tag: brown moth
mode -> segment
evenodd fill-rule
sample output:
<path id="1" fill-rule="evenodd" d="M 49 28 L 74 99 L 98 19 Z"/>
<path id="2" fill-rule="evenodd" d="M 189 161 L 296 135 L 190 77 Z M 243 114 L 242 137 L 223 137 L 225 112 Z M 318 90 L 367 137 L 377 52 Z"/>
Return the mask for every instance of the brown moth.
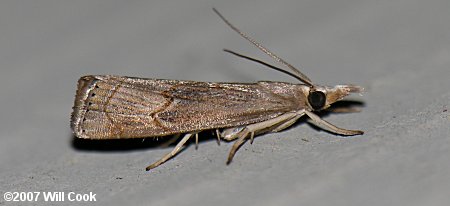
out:
<path id="1" fill-rule="evenodd" d="M 278 132 L 290 126 L 305 114 L 310 118 L 312 123 L 323 129 L 342 135 L 360 135 L 363 131 L 342 129 L 320 118 L 313 112 L 328 108 L 333 103 L 352 93 L 361 93 L 363 88 L 352 85 L 338 85 L 334 87 L 321 86 L 313 84 L 311 80 L 297 69 L 230 24 L 217 10 L 213 9 L 226 24 L 265 53 L 291 70 L 285 70 L 246 56 L 228 50 L 224 50 L 236 55 L 265 65 L 288 74 L 300 80 L 304 84 L 296 84 L 280 82 L 262 81 L 255 83 L 223 83 L 151 79 L 104 75 L 84 76 L 79 79 L 71 120 L 71 127 L 75 137 L 89 139 L 112 139 L 156 137 L 180 134 L 186 134 L 171 152 L 146 168 L 147 171 L 158 166 L 177 154 L 187 141 L 195 135 L 198 142 L 197 134 L 201 131 L 215 129 L 218 140 L 223 139 L 227 141 L 237 140 L 234 144 L 228 156 L 227 164 L 230 163 L 237 149 L 249 138 L 253 141 L 254 135 L 269 132 Z"/>

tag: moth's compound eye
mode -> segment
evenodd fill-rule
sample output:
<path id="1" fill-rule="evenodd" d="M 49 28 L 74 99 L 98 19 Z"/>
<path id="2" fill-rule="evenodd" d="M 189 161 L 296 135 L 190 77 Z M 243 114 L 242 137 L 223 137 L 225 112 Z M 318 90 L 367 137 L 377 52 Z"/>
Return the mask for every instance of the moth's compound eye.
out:
<path id="1" fill-rule="evenodd" d="M 325 105 L 326 100 L 326 96 L 323 92 L 319 91 L 312 91 L 314 92 L 310 92 L 308 96 L 308 101 L 310 105 L 311 105 L 314 110 L 318 110 L 324 107 Z"/>

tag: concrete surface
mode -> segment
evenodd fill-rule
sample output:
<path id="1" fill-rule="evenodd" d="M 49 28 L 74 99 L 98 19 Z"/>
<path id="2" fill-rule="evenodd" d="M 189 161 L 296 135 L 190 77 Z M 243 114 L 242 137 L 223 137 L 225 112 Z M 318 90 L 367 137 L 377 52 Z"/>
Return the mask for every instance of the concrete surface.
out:
<path id="1" fill-rule="evenodd" d="M 23 1 L 7 0 L 0 3 L 0 192 L 71 192 L 96 194 L 97 205 L 374 205 L 450 205 L 450 35 L 450 1 L 389 0 L 375 1 L 328 0 L 322 1 L 209 1 L 203 0 L 181 1 Z M 217 144 L 208 134 L 204 135 L 197 151 L 192 144 L 172 160 L 150 172 L 143 171 L 145 167 L 173 148 L 158 148 L 151 140 L 94 142 L 74 140 L 68 125 L 77 79 L 85 74 L 111 74 L 144 77 L 206 81 L 252 82 L 266 80 L 296 82 L 293 78 L 221 52 L 222 47 L 273 62 L 229 29 L 210 9 L 215 6 L 236 25 L 292 64 L 296 65 L 316 83 L 331 85 L 343 83 L 359 84 L 367 89 L 364 95 L 350 97 L 360 103 L 361 113 L 327 115 L 325 119 L 341 127 L 367 131 L 363 136 L 345 138 L 322 131 L 302 122 L 280 133 L 259 136 L 252 145 L 247 143 L 240 149 L 231 165 L 224 165 L 231 143 Z M 48 205 L 41 195 L 37 202 L 7 202 L 1 197 L 0 205 Z M 74 204 L 65 198 L 64 204 Z"/>

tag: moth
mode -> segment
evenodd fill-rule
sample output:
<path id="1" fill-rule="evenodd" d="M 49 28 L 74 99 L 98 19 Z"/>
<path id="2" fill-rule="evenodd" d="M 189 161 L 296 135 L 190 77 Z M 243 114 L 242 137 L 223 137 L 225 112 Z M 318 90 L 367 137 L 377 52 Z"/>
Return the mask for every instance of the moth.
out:
<path id="1" fill-rule="evenodd" d="M 252 143 L 254 135 L 270 132 L 277 132 L 287 128 L 293 124 L 305 114 L 310 118 L 310 122 L 324 129 L 340 135 L 361 135 L 363 131 L 340 128 L 320 118 L 315 112 L 329 108 L 331 104 L 342 99 L 351 93 L 359 93 L 363 91 L 362 87 L 351 85 L 339 85 L 332 87 L 313 84 L 311 80 L 297 69 L 236 28 L 215 9 L 212 10 L 231 28 L 266 54 L 289 69 L 284 69 L 270 65 L 259 60 L 227 50 L 225 51 L 262 64 L 290 75 L 303 82 L 296 84 L 282 82 L 262 81 L 255 83 L 224 83 L 153 79 L 106 75 L 94 75 L 84 76 L 79 79 L 71 119 L 71 129 L 76 137 L 87 139 L 113 139 L 159 137 L 181 134 L 185 134 L 172 151 L 146 168 L 148 170 L 157 167 L 178 153 L 188 140 L 194 137 L 198 143 L 198 132 L 206 130 L 215 130 L 218 140 L 232 141 L 236 140 L 228 155 L 227 164 L 231 162 L 236 152 L 249 138 Z"/>

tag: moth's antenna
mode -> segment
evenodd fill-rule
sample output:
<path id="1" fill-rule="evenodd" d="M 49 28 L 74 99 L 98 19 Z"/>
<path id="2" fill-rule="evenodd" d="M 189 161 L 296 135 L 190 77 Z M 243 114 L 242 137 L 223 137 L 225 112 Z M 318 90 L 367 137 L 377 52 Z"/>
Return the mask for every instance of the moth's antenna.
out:
<path id="1" fill-rule="evenodd" d="M 291 72 L 267 63 L 257 59 L 241 54 L 238 53 L 227 49 L 223 49 L 223 51 L 224 51 L 237 56 L 241 58 L 247 59 L 248 60 L 253 61 L 268 67 L 275 70 L 282 72 L 291 76 L 301 81 L 304 81 L 301 79 L 296 75 Z"/>
<path id="2" fill-rule="evenodd" d="M 213 11 L 231 28 L 239 34 L 244 38 L 250 42 L 262 51 L 271 57 L 278 62 L 286 66 L 293 72 L 292 75 L 294 75 L 298 79 L 306 84 L 310 86 L 314 86 L 311 80 L 297 69 L 293 66 L 273 53 L 256 41 L 251 38 L 246 34 L 242 32 L 232 24 L 214 8 L 213 7 Z"/>

